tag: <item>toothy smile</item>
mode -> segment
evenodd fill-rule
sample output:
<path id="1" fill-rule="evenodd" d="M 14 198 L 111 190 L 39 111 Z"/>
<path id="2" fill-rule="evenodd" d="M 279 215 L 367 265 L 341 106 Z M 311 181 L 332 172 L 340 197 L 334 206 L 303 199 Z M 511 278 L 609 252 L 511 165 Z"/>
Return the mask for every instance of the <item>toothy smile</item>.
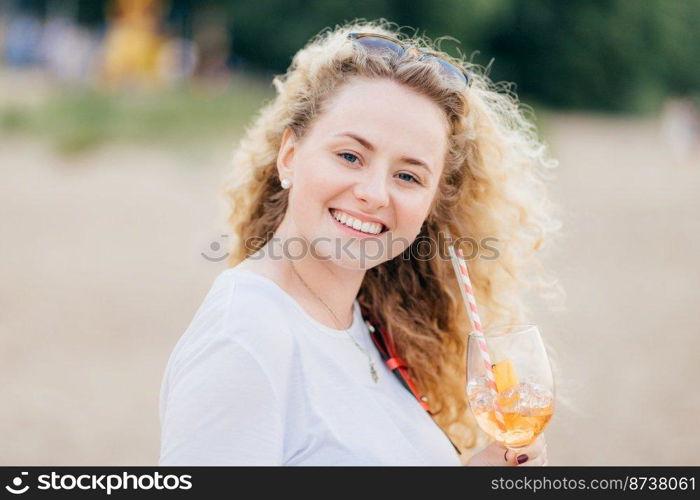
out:
<path id="1" fill-rule="evenodd" d="M 387 229 L 385 225 L 379 222 L 363 220 L 340 210 L 331 208 L 330 211 L 331 215 L 340 223 L 357 231 L 368 234 L 379 234 L 383 232 Z"/>

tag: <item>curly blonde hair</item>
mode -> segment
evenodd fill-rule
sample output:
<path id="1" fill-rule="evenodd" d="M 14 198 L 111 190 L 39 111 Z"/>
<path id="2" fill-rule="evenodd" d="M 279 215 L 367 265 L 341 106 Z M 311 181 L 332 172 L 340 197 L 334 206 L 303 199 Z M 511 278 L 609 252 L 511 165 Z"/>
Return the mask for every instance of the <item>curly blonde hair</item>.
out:
<path id="1" fill-rule="evenodd" d="M 223 189 L 231 210 L 228 221 L 236 238 L 227 265 L 234 266 L 263 246 L 281 223 L 287 208 L 288 190 L 281 189 L 275 165 L 284 128 L 288 127 L 301 139 L 330 96 L 354 77 L 389 78 L 433 100 L 445 113 L 450 124 L 449 151 L 434 202 L 416 241 L 428 238 L 437 243 L 444 240 L 439 233 L 468 238 L 471 243 L 491 238 L 498 242 L 498 258 L 473 258 L 468 266 L 483 325 L 525 322 L 528 312 L 521 293 L 532 286 L 541 292 L 556 284 L 547 279 L 537 254 L 559 226 L 545 188 L 545 171 L 555 166 L 514 95 L 491 82 L 484 69 L 461 58 L 452 60 L 471 74 L 468 89 L 447 80 L 437 61 L 405 53 L 400 57 L 390 51 L 367 50 L 346 38 L 351 31 L 389 35 L 427 52 L 450 58 L 425 36 L 408 36 L 392 23 L 382 19 L 377 21 L 355 20 L 333 29 L 324 29 L 295 54 L 287 72 L 272 79 L 277 96 L 262 108 L 234 153 L 232 174 Z M 487 439 L 479 432 L 468 408 L 465 390 L 466 342 L 470 324 L 449 258 L 418 259 L 405 256 L 417 254 L 409 247 L 404 254 L 367 270 L 357 300 L 385 326 L 422 393 L 429 398 L 433 418 L 466 456 Z M 447 255 L 444 244 L 439 254 Z"/>

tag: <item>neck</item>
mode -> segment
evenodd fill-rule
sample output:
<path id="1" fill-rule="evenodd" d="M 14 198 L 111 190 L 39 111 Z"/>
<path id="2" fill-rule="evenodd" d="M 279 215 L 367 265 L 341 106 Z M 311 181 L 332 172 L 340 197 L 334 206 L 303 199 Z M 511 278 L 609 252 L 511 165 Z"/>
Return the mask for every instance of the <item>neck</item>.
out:
<path id="1" fill-rule="evenodd" d="M 258 261 L 265 270 L 266 274 L 277 283 L 303 307 L 308 314 L 321 323 L 335 329 L 347 329 L 353 324 L 353 304 L 363 281 L 365 269 L 349 269 L 341 266 L 331 259 L 317 258 L 308 251 L 304 252 L 299 237 L 292 239 L 284 236 L 285 232 L 278 229 L 272 241 L 274 244 L 271 248 L 269 241 L 264 250 L 264 257 Z"/>

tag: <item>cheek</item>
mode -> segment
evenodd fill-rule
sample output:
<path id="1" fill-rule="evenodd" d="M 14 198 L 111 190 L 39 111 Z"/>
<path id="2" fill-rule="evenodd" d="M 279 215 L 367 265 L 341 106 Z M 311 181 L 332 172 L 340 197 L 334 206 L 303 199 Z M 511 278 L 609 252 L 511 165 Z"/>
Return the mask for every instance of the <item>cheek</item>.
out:
<path id="1" fill-rule="evenodd" d="M 430 199 L 418 199 L 406 200 L 400 203 L 395 203 L 398 226 L 398 231 L 404 236 L 410 239 L 415 239 L 418 235 L 426 217 L 430 204 Z"/>
<path id="2" fill-rule="evenodd" d="M 337 175 L 334 171 L 334 166 L 322 160 L 310 158 L 299 158 L 298 164 L 295 168 L 294 182 L 292 188 L 291 208 L 295 214 L 298 224 L 305 225 L 305 222 L 311 222 L 315 215 L 324 215 L 329 201 L 335 197 L 345 189 L 342 176 Z"/>
<path id="3" fill-rule="evenodd" d="M 306 209 L 321 208 L 330 200 L 336 197 L 345 190 L 351 187 L 352 176 L 343 175 L 343 171 L 339 169 L 332 163 L 332 159 L 312 158 L 299 158 L 299 164 L 295 169 L 295 180 L 294 184 L 297 189 L 296 200 L 300 206 Z"/>

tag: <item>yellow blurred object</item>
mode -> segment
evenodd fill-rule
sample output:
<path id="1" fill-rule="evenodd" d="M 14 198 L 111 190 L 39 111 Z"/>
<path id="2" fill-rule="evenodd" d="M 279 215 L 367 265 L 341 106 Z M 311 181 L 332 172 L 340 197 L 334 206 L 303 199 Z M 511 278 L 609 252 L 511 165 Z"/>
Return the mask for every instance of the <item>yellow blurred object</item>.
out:
<path id="1" fill-rule="evenodd" d="M 498 393 L 502 393 L 510 388 L 515 386 L 519 383 L 514 369 L 509 359 L 507 359 L 498 363 L 493 366 L 493 371 Z"/>
<path id="2" fill-rule="evenodd" d="M 165 39 L 158 32 L 158 24 L 162 11 L 161 0 L 117 0 L 113 3 L 114 9 L 110 17 L 110 24 L 106 37 L 103 58 L 103 75 L 108 85 L 137 85 L 151 86 L 159 84 L 159 64 Z"/>

